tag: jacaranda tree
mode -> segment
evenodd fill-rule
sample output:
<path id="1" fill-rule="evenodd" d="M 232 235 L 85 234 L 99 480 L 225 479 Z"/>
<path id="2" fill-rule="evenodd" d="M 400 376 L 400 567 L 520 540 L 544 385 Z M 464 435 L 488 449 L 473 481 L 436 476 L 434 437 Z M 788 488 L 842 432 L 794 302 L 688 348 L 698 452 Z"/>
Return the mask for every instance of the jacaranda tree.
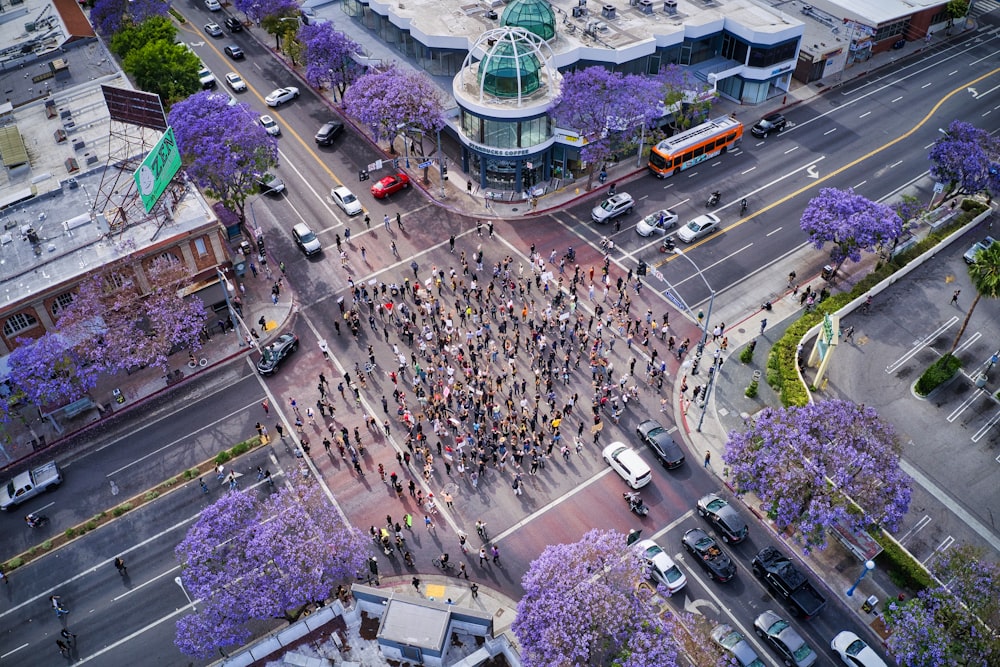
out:
<path id="1" fill-rule="evenodd" d="M 369 553 L 368 540 L 360 531 L 345 524 L 331 503 L 327 502 L 313 484 L 284 488 L 261 501 L 255 493 L 238 491 L 229 493 L 204 510 L 175 551 L 180 562 L 182 582 L 192 598 L 198 599 L 197 611 L 178 620 L 175 644 L 187 655 L 205 659 L 220 648 L 244 644 L 251 636 L 252 622 L 277 618 L 291 622 L 297 619 L 308 604 L 329 600 L 337 583 L 353 581 L 357 573 L 363 570 Z"/>
<path id="2" fill-rule="evenodd" d="M 575 132 L 586 142 L 581 150 L 581 159 L 588 164 L 588 189 L 592 184 L 594 169 L 608 159 L 621 145 L 632 141 L 637 130 L 659 115 L 665 89 L 662 81 L 658 78 L 623 74 L 598 66 L 564 73 L 558 96 L 548 108 L 554 124 L 561 128 Z"/>
<path id="3" fill-rule="evenodd" d="M 932 164 L 930 174 L 938 181 L 946 184 L 945 198 L 953 194 L 976 194 L 985 192 L 992 196 L 1000 193 L 1000 139 L 989 132 L 962 121 L 955 120 L 950 123 L 943 137 L 939 138 L 932 147 L 929 156 Z"/>
<path id="4" fill-rule="evenodd" d="M 908 510 L 911 492 L 910 479 L 901 469 L 899 463 L 900 443 L 892 426 L 880 420 L 874 409 L 842 400 L 832 400 L 801 407 L 765 408 L 746 431 L 729 433 L 724 459 L 731 469 L 736 488 L 742 493 L 753 493 L 763 501 L 780 530 L 796 528 L 805 551 L 826 546 L 826 529 L 838 519 L 858 528 L 876 525 L 893 530 Z M 852 503 L 860 508 L 860 513 L 853 511 Z"/>
<path id="5" fill-rule="evenodd" d="M 1000 665 L 1000 582 L 1000 566 L 979 550 L 966 546 L 946 550 L 933 568 L 937 580 L 943 583 L 904 601 L 891 601 L 883 613 L 890 634 L 886 642 L 889 652 L 898 664 L 910 667 L 936 667 Z"/>
<path id="6" fill-rule="evenodd" d="M 363 68 L 351 57 L 361 53 L 361 47 L 343 32 L 335 30 L 332 23 L 326 22 L 300 26 L 298 37 L 304 48 L 305 77 L 310 84 L 317 87 L 328 86 L 336 92 L 341 100 L 344 96 L 347 89 L 363 72 Z"/>
<path id="7" fill-rule="evenodd" d="M 591 530 L 578 543 L 549 545 L 531 565 L 521 580 L 525 594 L 518 604 L 517 615 L 511 626 L 522 648 L 522 661 L 526 667 L 573 666 L 672 667 L 677 664 L 677 643 L 673 636 L 674 621 L 653 613 L 649 601 L 637 588 L 647 578 L 644 561 L 636 551 L 626 546 L 626 535 L 612 531 Z"/>
<path id="8" fill-rule="evenodd" d="M 110 39 L 124 27 L 138 25 L 153 17 L 167 17 L 170 3 L 163 0 L 95 0 L 91 12 L 90 19 L 96 31 L 105 39 Z"/>
<path id="9" fill-rule="evenodd" d="M 903 232 L 903 219 L 889 206 L 875 202 L 854 193 L 853 189 L 841 190 L 834 188 L 825 188 L 807 204 L 802 216 L 800 226 L 809 236 L 809 241 L 819 250 L 829 241 L 834 244 L 830 252 L 831 259 L 835 264 L 835 273 L 848 258 L 855 262 L 861 261 L 861 251 L 871 252 L 881 245 L 891 245 Z"/>
<path id="10" fill-rule="evenodd" d="M 15 388 L 23 391 L 26 399 L 35 406 L 41 407 L 76 400 L 95 387 L 99 374 L 99 367 L 82 363 L 83 359 L 73 348 L 72 341 L 58 332 L 47 332 L 37 339 L 18 338 L 18 347 L 9 355 L 10 378 Z"/>
<path id="11" fill-rule="evenodd" d="M 256 114 L 245 104 L 230 105 L 228 96 L 208 91 L 202 91 L 174 105 L 168 115 L 169 123 L 173 126 L 181 155 L 189 177 L 245 220 L 245 200 L 256 192 L 258 177 L 274 167 L 278 160 L 277 140 L 256 121 Z"/>

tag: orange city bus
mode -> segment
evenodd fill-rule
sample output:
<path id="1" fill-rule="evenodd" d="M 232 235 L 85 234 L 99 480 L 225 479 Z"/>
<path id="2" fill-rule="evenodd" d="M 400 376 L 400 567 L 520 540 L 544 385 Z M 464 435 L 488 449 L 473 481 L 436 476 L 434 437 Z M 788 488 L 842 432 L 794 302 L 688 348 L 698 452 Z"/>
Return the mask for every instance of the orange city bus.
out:
<path id="1" fill-rule="evenodd" d="M 728 116 L 722 118 L 711 120 L 661 141 L 651 148 L 648 168 L 659 178 L 665 178 L 715 156 L 739 145 L 743 135 L 743 124 L 737 120 Z"/>

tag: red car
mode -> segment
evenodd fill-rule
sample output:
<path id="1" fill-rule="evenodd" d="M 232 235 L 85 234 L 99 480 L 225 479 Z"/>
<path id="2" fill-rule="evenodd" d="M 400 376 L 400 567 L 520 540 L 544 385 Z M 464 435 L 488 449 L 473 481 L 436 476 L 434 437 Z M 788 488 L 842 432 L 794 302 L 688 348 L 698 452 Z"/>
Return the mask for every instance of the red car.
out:
<path id="1" fill-rule="evenodd" d="M 382 199 L 398 191 L 408 188 L 410 184 L 409 176 L 402 171 L 397 174 L 386 176 L 371 186 L 371 193 L 377 199 Z"/>

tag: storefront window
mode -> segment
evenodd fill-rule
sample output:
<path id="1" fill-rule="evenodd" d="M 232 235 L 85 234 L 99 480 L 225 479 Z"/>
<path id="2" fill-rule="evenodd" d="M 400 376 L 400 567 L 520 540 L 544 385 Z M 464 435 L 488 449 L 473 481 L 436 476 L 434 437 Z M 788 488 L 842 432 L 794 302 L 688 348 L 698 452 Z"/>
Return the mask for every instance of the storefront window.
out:
<path id="1" fill-rule="evenodd" d="M 483 143 L 488 146 L 498 148 L 514 148 L 518 147 L 517 140 L 517 121 L 503 121 L 483 119 L 484 135 Z"/>
<path id="2" fill-rule="evenodd" d="M 464 135 L 473 141 L 478 143 L 482 143 L 482 123 L 479 117 L 467 111 L 462 110 L 462 130 Z"/>
<path id="3" fill-rule="evenodd" d="M 516 176 L 517 162 L 513 160 L 492 157 L 486 159 L 486 186 L 491 189 L 508 190 L 514 190 L 516 183 Z"/>
<path id="4" fill-rule="evenodd" d="M 521 137 L 520 146 L 526 148 L 539 144 L 546 140 L 550 135 L 547 115 L 533 119 L 521 121 Z"/>

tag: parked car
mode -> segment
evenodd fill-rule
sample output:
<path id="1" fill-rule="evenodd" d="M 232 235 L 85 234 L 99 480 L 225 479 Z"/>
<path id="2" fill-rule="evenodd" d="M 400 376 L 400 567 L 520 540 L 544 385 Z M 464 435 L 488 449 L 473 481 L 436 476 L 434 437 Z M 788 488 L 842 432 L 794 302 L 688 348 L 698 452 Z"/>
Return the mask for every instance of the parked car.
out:
<path id="1" fill-rule="evenodd" d="M 765 138 L 772 132 L 776 132 L 780 133 L 787 126 L 787 121 L 782 114 L 777 112 L 767 115 L 751 127 L 751 133 L 755 136 L 761 138 Z"/>
<path id="2" fill-rule="evenodd" d="M 217 84 L 217 81 L 212 72 L 206 67 L 202 66 L 198 73 L 199 81 L 202 88 L 206 90 L 215 88 Z"/>
<path id="3" fill-rule="evenodd" d="M 592 210 L 592 218 L 596 223 L 603 224 L 609 222 L 615 218 L 630 213 L 634 207 L 634 201 L 631 195 L 625 191 L 611 196 L 606 199 L 598 206 Z"/>
<path id="4" fill-rule="evenodd" d="M 214 12 L 216 11 L 220 11 L 222 7 L 219 0 L 204 0 L 205 7 L 210 11 Z"/>
<path id="5" fill-rule="evenodd" d="M 968 264 L 972 264 L 976 262 L 976 257 L 980 251 L 988 248 L 997 241 L 990 236 L 986 236 L 986 237 L 969 248 L 963 256 L 964 261 Z"/>
<path id="6" fill-rule="evenodd" d="M 765 667 L 764 663 L 743 636 L 729 625 L 723 624 L 713 629 L 712 634 L 713 640 L 735 659 L 736 663 L 740 667 Z"/>
<path id="7" fill-rule="evenodd" d="M 292 227 L 292 234 L 296 244 L 307 257 L 322 252 L 322 246 L 315 234 L 306 223 L 298 223 Z"/>
<path id="8" fill-rule="evenodd" d="M 18 474 L 0 489 L 0 510 L 7 511 L 45 491 L 55 488 L 62 483 L 63 477 L 57 464 L 53 460 Z"/>
<path id="9" fill-rule="evenodd" d="M 662 209 L 647 216 L 638 222 L 636 226 L 636 231 L 640 236 L 647 237 L 654 233 L 666 233 L 666 231 L 676 226 L 679 217 L 674 211 L 667 209 Z"/>
<path id="10" fill-rule="evenodd" d="M 736 575 L 736 567 L 731 559 L 716 542 L 713 538 L 700 528 L 694 528 L 685 532 L 682 539 L 683 546 L 704 569 L 708 572 L 710 576 L 718 581 L 723 582 L 731 580 Z"/>
<path id="11" fill-rule="evenodd" d="M 259 117 L 259 121 L 269 135 L 277 137 L 281 135 L 281 128 L 273 118 L 269 115 L 266 114 Z"/>
<path id="12" fill-rule="evenodd" d="M 383 178 L 371 186 L 371 194 L 377 199 L 385 198 L 394 193 L 409 187 L 410 183 L 408 175 L 404 172 L 399 172 L 396 174 L 390 175 Z"/>
<path id="13" fill-rule="evenodd" d="M 853 667 L 886 667 L 886 664 L 868 644 L 851 631 L 842 631 L 834 637 L 831 643 L 831 649 L 836 652 L 846 666 Z"/>
<path id="14" fill-rule="evenodd" d="M 724 542 L 738 543 L 748 536 L 748 526 L 738 511 L 725 500 L 714 493 L 709 493 L 698 500 L 697 505 L 698 514 L 706 519 L 716 530 Z"/>
<path id="15" fill-rule="evenodd" d="M 684 453 L 669 434 L 665 428 L 655 420 L 645 420 L 638 425 L 636 431 L 641 440 L 649 446 L 665 468 L 672 469 L 681 466 L 685 460 Z"/>
<path id="16" fill-rule="evenodd" d="M 234 72 L 228 72 L 225 76 L 226 82 L 233 91 L 238 92 L 247 90 L 247 85 L 240 75 Z"/>
<path id="17" fill-rule="evenodd" d="M 638 541 L 636 546 L 640 553 L 646 561 L 650 578 L 666 588 L 672 594 L 676 593 L 686 586 L 687 580 L 684 574 L 666 552 L 654 541 L 650 539 Z"/>
<path id="18" fill-rule="evenodd" d="M 651 471 L 649 467 L 636 452 L 621 442 L 613 442 L 603 449 L 603 458 L 613 470 L 621 476 L 631 488 L 638 489 L 651 482 Z"/>
<path id="19" fill-rule="evenodd" d="M 239 45 L 231 44 L 224 47 L 224 51 L 230 58 L 234 60 L 238 60 L 243 59 L 245 55 L 243 51 Z"/>
<path id="20" fill-rule="evenodd" d="M 257 365 L 258 372 L 262 375 L 269 375 L 273 374 L 284 359 L 297 350 L 299 341 L 297 335 L 293 333 L 285 333 L 280 336 L 272 343 L 267 345 L 262 348 L 262 356 Z"/>
<path id="21" fill-rule="evenodd" d="M 237 18 L 233 17 L 227 17 L 224 22 L 225 27 L 234 33 L 243 31 L 243 25 Z"/>
<path id="22" fill-rule="evenodd" d="M 331 144 L 337 135 L 341 133 L 343 129 L 343 123 L 332 120 L 325 123 L 318 131 L 315 136 L 315 142 L 319 145 L 323 146 Z"/>
<path id="23" fill-rule="evenodd" d="M 792 667 L 810 667 L 816 663 L 818 656 L 791 624 L 772 610 L 767 610 L 759 615 L 754 622 L 755 633 L 769 644 L 787 666 Z"/>
<path id="24" fill-rule="evenodd" d="M 258 187 L 261 193 L 267 195 L 278 195 L 285 191 L 285 185 L 281 179 L 275 176 L 268 174 L 263 175 L 258 175 L 257 180 Z"/>
<path id="25" fill-rule="evenodd" d="M 773 595 L 780 601 L 785 603 L 793 614 L 804 619 L 814 617 L 825 607 L 826 599 L 809 581 L 800 571 L 791 560 L 775 547 L 769 546 L 759 551 L 752 561 L 752 570 L 755 576 L 763 580 Z"/>
<path id="26" fill-rule="evenodd" d="M 331 196 L 334 201 L 344 212 L 350 216 L 359 215 L 364 211 L 360 201 L 357 198 L 348 188 L 342 186 L 331 189 Z"/>
<path id="27" fill-rule="evenodd" d="M 298 87 L 286 87 L 279 88 L 271 92 L 265 99 L 265 103 L 271 107 L 276 107 L 293 100 L 299 97 L 300 93 Z"/>
<path id="28" fill-rule="evenodd" d="M 211 22 L 204 25 L 204 31 L 209 35 L 213 37 L 219 37 L 223 35 L 223 30 L 216 22 Z"/>
<path id="29" fill-rule="evenodd" d="M 707 213 L 696 217 L 678 231 L 676 235 L 680 240 L 689 243 L 693 242 L 716 231 L 722 221 L 715 214 Z"/>

